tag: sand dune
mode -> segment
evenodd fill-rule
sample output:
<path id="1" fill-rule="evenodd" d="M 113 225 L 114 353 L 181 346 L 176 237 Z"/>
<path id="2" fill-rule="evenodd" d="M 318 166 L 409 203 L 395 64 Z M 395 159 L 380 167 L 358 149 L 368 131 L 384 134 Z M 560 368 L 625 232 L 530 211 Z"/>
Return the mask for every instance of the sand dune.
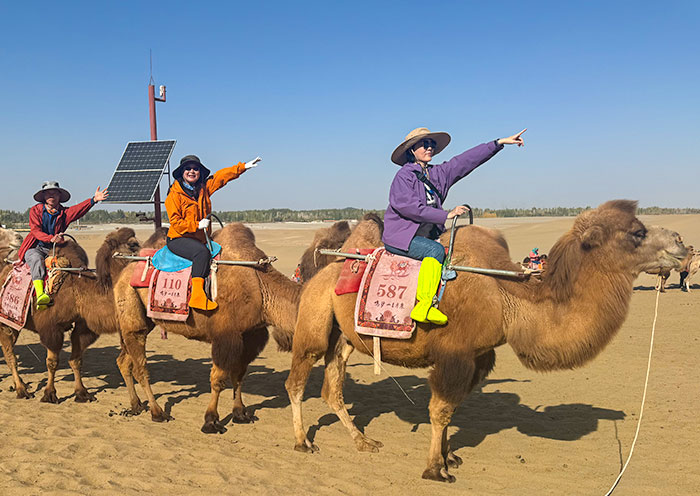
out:
<path id="1" fill-rule="evenodd" d="M 7 367 L 0 363 L 0 443 L 4 455 L 0 461 L 1 494 L 133 494 L 151 492 L 167 494 L 441 494 L 604 494 L 614 480 L 630 448 L 639 416 L 656 295 L 653 276 L 642 275 L 637 281 L 628 319 L 609 347 L 595 361 L 580 370 L 538 375 L 522 367 L 507 345 L 498 349 L 496 369 L 456 412 L 449 433 L 451 444 L 466 463 L 453 472 L 458 482 L 449 486 L 422 480 L 429 438 L 427 370 L 412 370 L 389 366 L 381 376 L 374 376 L 369 358 L 357 352 L 350 358 L 345 396 L 359 428 L 385 444 L 379 454 L 358 453 L 341 423 L 320 398 L 322 366 L 313 369 L 303 412 L 311 437 L 322 450 L 313 456 L 294 452 L 290 409 L 284 386 L 291 358 L 270 344 L 250 367 L 244 386 L 244 401 L 259 419 L 251 425 L 228 424 L 224 435 L 205 435 L 199 432 L 209 395 L 209 346 L 173 335 L 165 341 L 152 332 L 147 347 L 153 388 L 173 422 L 154 424 L 147 413 L 134 417 L 123 414 L 129 400 L 115 361 L 119 348 L 118 336 L 102 336 L 84 355 L 85 384 L 99 399 L 88 405 L 72 401 L 72 375 L 64 352 L 56 384 L 61 402 L 57 405 L 15 399 Z M 668 292 L 660 295 L 655 347 L 644 417 L 635 455 L 615 494 L 626 495 L 694 494 L 700 486 L 700 470 L 696 459 L 700 437 L 697 426 L 700 342 L 700 280 L 691 294 L 677 290 L 678 274 L 674 272 Z M 476 222 L 504 230 L 514 260 L 522 259 L 536 245 L 544 254 L 573 221 L 569 218 L 485 219 Z M 289 275 L 318 225 L 253 226 L 260 248 L 280 258 L 275 267 Z M 45 352 L 34 333 L 22 332 L 17 349 L 21 373 L 34 392 L 45 387 Z M 700 216 L 654 216 L 641 220 L 678 230 L 690 245 L 700 246 Z M 92 255 L 106 233 L 103 227 L 72 232 Z M 233 396 L 227 392 L 219 410 L 229 411 Z M 416 404 L 410 404 L 389 374 Z M 148 228 L 140 228 L 139 237 L 146 239 Z"/>

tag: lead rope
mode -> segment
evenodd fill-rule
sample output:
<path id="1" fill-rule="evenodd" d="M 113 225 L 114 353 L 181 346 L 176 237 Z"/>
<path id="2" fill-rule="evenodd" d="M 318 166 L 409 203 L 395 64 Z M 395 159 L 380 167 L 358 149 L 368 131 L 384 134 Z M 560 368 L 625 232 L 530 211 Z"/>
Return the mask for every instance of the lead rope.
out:
<path id="1" fill-rule="evenodd" d="M 648 360 L 644 390 L 637 427 L 630 451 L 627 459 L 622 469 L 611 487 L 605 496 L 610 496 L 620 481 L 631 459 L 637 439 L 639 434 L 644 407 L 647 391 L 650 370 L 656 324 L 658 313 L 658 307 L 660 291 L 657 291 L 655 310 L 654 318 L 652 328 Z"/>

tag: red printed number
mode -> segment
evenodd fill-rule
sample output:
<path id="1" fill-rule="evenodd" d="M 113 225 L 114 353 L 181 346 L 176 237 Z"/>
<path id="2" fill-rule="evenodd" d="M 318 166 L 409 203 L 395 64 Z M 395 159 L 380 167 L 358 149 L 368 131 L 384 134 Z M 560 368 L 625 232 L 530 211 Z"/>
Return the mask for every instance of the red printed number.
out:
<path id="1" fill-rule="evenodd" d="M 396 297 L 397 291 L 399 294 L 399 298 L 403 298 L 404 293 L 408 286 L 397 286 L 392 284 L 390 285 L 380 284 L 377 289 L 377 297 L 385 297 L 392 298 Z"/>
<path id="2" fill-rule="evenodd" d="M 170 285 L 168 288 L 168 279 L 164 279 L 164 288 L 167 289 L 172 289 L 179 290 L 182 284 L 181 280 L 177 279 L 170 279 Z"/>

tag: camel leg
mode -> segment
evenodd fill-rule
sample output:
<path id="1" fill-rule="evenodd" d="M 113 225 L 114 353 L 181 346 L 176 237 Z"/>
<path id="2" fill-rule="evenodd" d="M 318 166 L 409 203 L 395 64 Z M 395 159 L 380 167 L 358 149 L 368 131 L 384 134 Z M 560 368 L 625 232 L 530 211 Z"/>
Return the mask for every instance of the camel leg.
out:
<path id="1" fill-rule="evenodd" d="M 211 398 L 205 414 L 205 422 L 201 429 L 205 433 L 223 433 L 227 429 L 219 422 L 218 401 L 222 390 L 226 388 L 226 380 L 230 377 L 233 382 L 234 392 L 238 385 L 238 379 L 245 372 L 245 368 L 241 369 L 244 346 L 242 334 L 229 329 L 227 332 L 216 335 L 212 339 L 212 366 L 210 374 Z"/>
<path id="2" fill-rule="evenodd" d="M 84 350 L 93 343 L 94 343 L 98 336 L 87 328 L 85 324 L 81 322 L 76 322 L 75 327 L 71 334 L 71 355 L 69 360 L 69 364 L 73 372 L 74 376 L 75 401 L 82 403 L 96 401 L 95 395 L 89 393 L 83 383 L 81 371 L 82 365 L 82 358 Z"/>
<path id="3" fill-rule="evenodd" d="M 47 348 L 46 366 L 47 366 L 48 381 L 42 397 L 40 401 L 47 403 L 58 403 L 58 399 L 55 387 L 55 374 L 58 367 L 59 361 L 60 348 L 57 350 Z"/>
<path id="4" fill-rule="evenodd" d="M 284 384 L 289 396 L 293 415 L 293 424 L 295 439 L 295 450 L 308 453 L 318 452 L 318 447 L 309 440 L 303 425 L 302 410 L 302 402 L 304 390 L 314 363 L 329 351 L 329 341 L 333 326 L 333 315 L 332 292 L 323 290 L 323 279 L 315 278 L 307 283 L 306 290 L 302 295 L 299 306 L 292 347 L 292 361 L 289 375 Z"/>
<path id="5" fill-rule="evenodd" d="M 455 350 L 455 354 L 445 354 L 446 359 L 436 362 L 430 376 L 430 383 L 432 395 L 429 406 L 432 436 L 429 451 L 427 467 L 422 474 L 422 478 L 444 482 L 455 482 L 455 477 L 449 474 L 448 466 L 453 465 L 458 466 L 462 460 L 454 454 L 450 455 L 451 451 L 447 442 L 447 428 L 456 407 L 473 387 L 475 383 L 476 364 L 473 360 L 465 359 Z"/>
<path id="6" fill-rule="evenodd" d="M 320 358 L 320 354 L 306 354 L 300 357 L 294 351 L 290 372 L 285 384 L 290 400 L 293 416 L 293 425 L 295 440 L 294 450 L 298 451 L 311 453 L 319 451 L 318 447 L 307 438 L 302 416 L 302 402 L 304 390 L 309 376 L 314 364 Z"/>
<path id="7" fill-rule="evenodd" d="M 267 327 L 263 326 L 243 333 L 243 349 L 240 366 L 234 367 L 231 371 L 231 377 L 234 384 L 233 391 L 233 399 L 232 422 L 239 423 L 249 423 L 255 421 L 256 417 L 247 411 L 242 399 L 242 382 L 248 366 L 260 353 L 264 348 L 268 340 L 269 335 Z"/>
<path id="8" fill-rule="evenodd" d="M 212 364 L 210 375 L 211 397 L 209 404 L 205 413 L 205 421 L 201 429 L 202 432 L 207 434 L 216 433 L 223 434 L 227 429 L 220 422 L 218 411 L 218 402 L 222 390 L 226 388 L 226 381 L 230 374 L 216 365 Z"/>
<path id="9" fill-rule="evenodd" d="M 347 361 L 355 348 L 342 337 L 336 346 L 329 349 L 325 356 L 325 368 L 324 381 L 321 395 L 349 432 L 355 443 L 358 451 L 371 452 L 378 452 L 383 445 L 381 442 L 371 439 L 359 430 L 350 417 L 345 404 L 343 394 L 343 386 L 345 378 Z"/>
<path id="10" fill-rule="evenodd" d="M 145 348 L 147 336 L 150 330 L 142 330 L 135 332 L 129 332 L 123 333 L 123 339 L 125 347 L 131 359 L 131 370 L 136 379 L 145 391 L 149 404 L 152 420 L 156 422 L 163 422 L 171 419 L 158 404 L 151 387 L 149 374 L 147 366 L 147 361 Z"/>
<path id="11" fill-rule="evenodd" d="M 125 382 L 130 399 L 130 413 L 134 415 L 140 414 L 145 408 L 145 407 L 138 396 L 135 386 L 132 367 L 132 361 L 127 351 L 123 339 L 120 335 L 121 347 L 120 353 L 116 361 L 121 374 Z"/>
<path id="12" fill-rule="evenodd" d="M 488 375 L 493 369 L 495 365 L 495 350 L 490 350 L 476 358 L 475 363 L 475 371 L 472 377 L 472 381 L 466 394 L 468 394 L 478 385 L 485 380 Z M 442 450 L 446 465 L 451 468 L 456 468 L 463 464 L 462 459 L 453 452 L 447 439 L 447 429 L 443 429 Z"/>
<path id="13" fill-rule="evenodd" d="M 16 356 L 14 351 L 14 347 L 20 332 L 5 326 L 3 324 L 0 329 L 0 343 L 5 361 L 10 370 L 13 377 L 17 399 L 28 399 L 33 397 L 33 394 L 28 391 L 27 387 L 21 378 L 18 372 L 18 368 Z"/>

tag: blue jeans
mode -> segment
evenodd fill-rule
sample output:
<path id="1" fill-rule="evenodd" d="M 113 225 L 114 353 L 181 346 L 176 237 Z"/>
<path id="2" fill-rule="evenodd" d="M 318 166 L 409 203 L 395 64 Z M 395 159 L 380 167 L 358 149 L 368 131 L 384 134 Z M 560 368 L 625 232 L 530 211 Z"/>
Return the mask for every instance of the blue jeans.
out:
<path id="1" fill-rule="evenodd" d="M 431 257 L 437 259 L 441 264 L 444 263 L 445 257 L 445 250 L 442 244 L 434 240 L 419 236 L 415 236 L 411 241 L 408 250 L 402 250 L 385 244 L 385 247 L 388 252 L 399 255 L 406 256 L 413 259 L 422 260 L 427 257 Z"/>

